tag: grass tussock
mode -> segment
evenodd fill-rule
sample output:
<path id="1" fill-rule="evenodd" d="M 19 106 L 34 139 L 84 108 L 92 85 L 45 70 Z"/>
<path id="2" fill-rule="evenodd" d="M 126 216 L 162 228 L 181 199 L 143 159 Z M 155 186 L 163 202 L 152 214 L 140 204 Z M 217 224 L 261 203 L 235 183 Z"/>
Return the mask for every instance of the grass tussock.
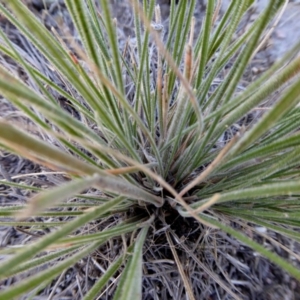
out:
<path id="1" fill-rule="evenodd" d="M 300 183 L 299 161 L 300 147 L 298 102 L 300 93 L 298 43 L 280 60 L 245 88 L 240 83 L 250 63 L 277 21 L 288 1 L 272 1 L 255 21 L 243 31 L 238 31 L 253 1 L 232 1 L 225 13 L 220 15 L 219 1 L 208 1 L 200 32 L 196 30 L 194 14 L 196 1 L 171 1 L 167 30 L 158 5 L 153 1 L 131 1 L 135 36 L 125 42 L 118 39 L 118 21 L 112 17 L 110 1 L 64 1 L 76 28 L 46 28 L 28 9 L 21 0 L 0 2 L 1 15 L 18 31 L 24 42 L 22 48 L 1 29 L 0 92 L 8 103 L 18 109 L 17 121 L 8 114 L 0 119 L 0 145 L 5 153 L 13 153 L 42 165 L 43 172 L 28 174 L 26 179 L 7 177 L 3 183 L 28 196 L 22 204 L 6 203 L 0 209 L 0 225 L 12 225 L 29 238 L 16 246 L 1 249 L 0 278 L 2 282 L 0 298 L 38 297 L 46 294 L 59 297 L 73 273 L 75 285 L 67 289 L 74 299 L 206 299 L 216 297 L 227 299 L 243 299 L 246 291 L 259 296 L 252 279 L 262 274 L 264 265 L 268 261 L 299 281 L 300 276 L 298 252 L 284 243 L 299 245 Z M 24 52 L 24 45 L 34 53 L 34 58 Z M 72 268 L 81 271 L 69 273 Z"/>

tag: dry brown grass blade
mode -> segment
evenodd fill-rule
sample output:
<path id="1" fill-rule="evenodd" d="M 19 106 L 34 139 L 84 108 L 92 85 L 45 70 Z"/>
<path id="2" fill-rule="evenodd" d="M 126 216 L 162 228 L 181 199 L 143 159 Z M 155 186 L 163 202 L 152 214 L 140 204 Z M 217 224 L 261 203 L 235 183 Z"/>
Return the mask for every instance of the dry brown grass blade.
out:
<path id="1" fill-rule="evenodd" d="M 282 9 L 279 12 L 273 24 L 269 30 L 265 35 L 262 40 L 257 47 L 251 57 L 250 62 L 255 56 L 261 49 L 266 43 L 267 41 L 271 36 L 276 27 L 281 19 L 283 14 L 285 11 L 289 2 L 289 0 L 285 0 L 285 4 L 284 2 Z"/>
<path id="2" fill-rule="evenodd" d="M 219 276 L 212 271 L 203 263 L 202 263 L 194 253 L 194 252 L 189 249 L 184 243 L 180 243 L 180 245 L 191 257 L 199 266 L 204 271 L 218 284 L 230 295 L 236 300 L 243 300 L 233 292 L 231 290 L 219 277 Z M 179 240 L 178 236 L 173 232 L 171 232 L 175 240 Z M 170 244 L 171 250 L 172 248 Z"/>
<path id="3" fill-rule="evenodd" d="M 222 4 L 222 0 L 218 0 L 218 2 L 216 6 L 216 8 L 213 15 L 212 20 L 212 25 L 214 25 L 219 15 Z"/>
<path id="4" fill-rule="evenodd" d="M 184 66 L 185 72 L 185 76 L 189 83 L 190 82 L 191 82 L 193 66 L 193 43 L 195 27 L 195 17 L 193 17 L 191 23 L 190 35 L 188 44 L 186 45 L 185 62 L 185 68 Z"/>
<path id="5" fill-rule="evenodd" d="M 181 263 L 175 248 L 175 246 L 170 235 L 168 231 L 165 232 L 165 233 L 171 250 L 176 263 L 180 274 L 182 279 L 187 293 L 189 298 L 189 300 L 196 300 L 189 280 L 187 276 L 184 271 L 183 267 Z"/>
<path id="6" fill-rule="evenodd" d="M 220 194 L 215 194 L 215 196 L 214 194 L 212 198 L 211 196 L 211 199 L 206 202 L 195 210 L 193 211 L 197 214 L 198 214 L 208 209 L 214 204 L 217 202 L 220 197 Z"/>

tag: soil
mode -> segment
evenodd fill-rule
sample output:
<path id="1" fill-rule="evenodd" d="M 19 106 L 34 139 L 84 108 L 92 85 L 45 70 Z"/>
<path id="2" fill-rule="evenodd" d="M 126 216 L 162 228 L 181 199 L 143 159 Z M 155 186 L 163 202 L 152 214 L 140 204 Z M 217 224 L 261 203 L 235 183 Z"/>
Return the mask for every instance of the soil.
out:
<path id="1" fill-rule="evenodd" d="M 295 300 L 300 299 L 300 283 L 291 277 L 276 266 L 225 234 L 219 231 L 212 230 L 209 234 L 205 233 L 202 240 L 210 244 L 218 242 L 217 248 L 211 248 L 201 249 L 200 257 L 213 272 L 222 279 L 228 277 L 238 294 L 244 299 L 250 299 L 273 300 L 278 299 Z M 286 52 L 300 37 L 300 1 L 290 1 L 284 14 L 279 24 L 265 47 L 260 51 L 251 64 L 249 71 L 243 79 L 243 85 L 245 86 Z M 39 173 L 44 170 L 41 166 L 15 155 L 2 151 L 0 151 L 0 179 L 37 186 L 54 185 L 56 179 L 40 175 L 15 179 L 15 176 L 32 173 Z M 168 263 L 157 265 L 144 277 L 144 299 L 155 299 L 150 289 L 161 289 L 161 299 L 168 299 L 162 296 L 168 294 L 166 285 L 175 290 L 178 283 L 178 273 L 176 277 L 176 268 Z M 46 0 L 47 10 L 43 6 L 43 0 L 25 0 L 28 5 L 45 24 L 49 29 L 52 25 L 59 31 L 58 21 L 68 25 L 74 35 L 74 30 L 62 0 Z M 80 299 L 79 294 L 75 297 L 69 286 L 76 287 L 76 281 L 86 282 L 86 275 L 91 285 L 99 273 L 93 265 L 87 274 L 86 262 L 82 262 L 66 272 L 60 279 L 61 283 L 57 286 L 57 292 L 53 294 L 53 299 Z M 133 32 L 132 10 L 126 1 L 111 0 L 113 12 L 119 23 L 119 39 L 125 41 Z M 201 286 L 206 285 L 205 290 L 198 290 L 198 299 L 232 299 L 230 295 L 216 284 L 206 273 L 193 274 L 193 285 L 202 280 Z M 0 188 L 0 205 L 16 204 L 25 203 L 30 194 L 16 188 L 1 183 Z M 17 244 L 26 239 L 27 235 L 21 231 L 8 227 L 0 227 L 0 247 Z M 0 97 L 0 117 L 11 118 L 26 125 L 29 121 L 4 98 Z M 10 33 L 11 39 L 31 57 L 30 48 L 15 30 L 4 20 L 0 20 L 0 26 Z M 166 27 L 169 10 L 169 0 L 157 0 L 161 7 L 163 22 Z M 195 14 L 198 26 L 200 28 L 206 1 L 199 0 Z M 289 249 L 297 247 L 290 240 L 282 236 L 268 233 L 276 240 L 282 243 Z M 283 257 L 289 259 L 289 255 L 266 239 L 258 241 L 265 244 Z M 258 13 L 265 5 L 267 1 L 256 1 L 257 5 L 250 19 L 254 20 Z M 18 74 L 22 73 L 14 64 L 1 56 L 0 64 L 11 64 Z M 155 254 L 156 260 L 166 256 L 163 243 L 160 250 Z M 46 299 L 52 291 L 50 286 L 37 299 Z M 188 260 L 188 256 L 183 249 L 181 260 Z M 185 226 L 193 227 L 192 221 L 187 220 Z M 176 232 L 176 220 L 170 227 Z M 157 286 L 153 285 L 153 277 L 157 277 Z M 169 275 L 158 275 L 168 269 Z M 228 5 L 228 1 L 223 1 L 223 10 Z M 82 285 L 82 290 L 89 287 Z M 160 238 L 154 237 L 158 242 Z M 12 284 L 7 281 L 5 285 Z M 150 255 L 147 259 L 154 258 Z M 57 82 L 58 78 L 52 78 Z M 151 244 L 146 246 L 152 248 Z M 167 277 L 169 282 L 165 283 Z M 55 281 L 51 286 L 55 286 Z M 176 233 L 180 236 L 180 232 Z"/>

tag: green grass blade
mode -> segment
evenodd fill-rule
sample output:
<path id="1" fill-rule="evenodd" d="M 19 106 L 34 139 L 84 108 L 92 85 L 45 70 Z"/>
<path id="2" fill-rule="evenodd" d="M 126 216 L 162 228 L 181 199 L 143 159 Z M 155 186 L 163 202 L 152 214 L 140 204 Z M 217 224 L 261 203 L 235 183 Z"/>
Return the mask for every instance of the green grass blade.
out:
<path id="1" fill-rule="evenodd" d="M 214 219 L 201 215 L 201 219 L 202 218 L 209 223 L 219 228 L 225 232 L 229 234 L 251 248 L 282 268 L 294 277 L 299 280 L 300 280 L 300 270 L 276 254 L 272 252 L 256 242 L 252 240 L 243 234 L 236 230 Z"/>
<path id="2" fill-rule="evenodd" d="M 58 187 L 46 191 L 37 195 L 30 199 L 29 203 L 26 208 L 19 212 L 18 215 L 21 218 L 27 218 L 34 215 L 39 212 L 47 208 L 56 206 L 60 202 L 96 184 L 99 180 L 99 176 L 95 175 L 94 176 L 80 179 L 75 179 L 68 183 Z"/>
<path id="3" fill-rule="evenodd" d="M 282 117 L 292 108 L 296 105 L 299 100 L 300 88 L 300 80 L 297 80 L 279 101 L 259 120 L 257 124 L 244 135 L 233 149 L 230 155 L 235 155 L 241 152 L 245 149 L 251 145 L 261 136 L 266 132 Z"/>
<path id="4" fill-rule="evenodd" d="M 29 261 L 25 263 L 20 265 L 13 269 L 11 269 L 11 273 L 7 273 L 7 277 L 10 276 L 15 275 L 18 273 L 24 272 L 34 268 L 40 266 L 44 265 L 50 262 L 65 256 L 66 255 L 68 255 L 81 247 L 81 245 L 78 245 L 71 247 L 50 253 L 34 259 L 30 260 Z"/>
<path id="5" fill-rule="evenodd" d="M 207 60 L 209 48 L 209 43 L 211 32 L 213 13 L 215 1 L 208 1 L 206 7 L 205 19 L 203 33 L 203 38 L 201 46 L 201 50 L 198 56 L 202 58 L 201 59 L 199 58 L 200 62 L 195 85 L 198 87 L 200 86 L 203 78 L 205 67 L 207 63 Z"/>
<path id="6" fill-rule="evenodd" d="M 267 184 L 262 185 L 257 187 L 252 187 L 244 189 L 239 190 L 235 190 L 230 192 L 220 194 L 220 196 L 217 203 L 223 203 L 231 201 L 241 201 L 245 199 L 270 197 L 273 196 L 291 196 L 294 194 L 300 194 L 300 180 L 295 180 L 297 181 L 278 182 Z M 196 202 L 191 205 L 191 207 L 196 208 L 203 204 L 205 202 L 209 199 L 204 199 L 199 202 Z"/>
<path id="7" fill-rule="evenodd" d="M 123 262 L 127 257 L 130 252 L 132 251 L 133 247 L 134 246 L 129 246 L 131 247 L 128 247 L 126 255 L 122 255 L 112 263 L 111 263 L 109 267 L 106 271 L 89 291 L 85 296 L 83 300 L 91 300 L 96 299 L 96 298 L 111 278 L 117 271 L 121 266 Z"/>
<path id="8" fill-rule="evenodd" d="M 78 262 L 82 258 L 88 255 L 93 251 L 99 246 L 99 242 L 95 242 L 85 247 L 85 248 L 69 258 L 55 265 L 55 267 L 50 268 L 45 271 L 39 273 L 17 284 L 5 291 L 0 291 L 0 299 L 13 299 L 16 297 L 21 295 L 26 292 L 30 291 L 34 288 L 37 287 L 45 281 L 56 277 L 66 269 Z"/>
<path id="9" fill-rule="evenodd" d="M 122 76 L 121 62 L 120 57 L 117 40 L 117 37 L 115 29 L 115 24 L 113 24 L 113 22 L 109 9 L 109 1 L 105 0 L 100 0 L 101 5 L 103 13 L 103 17 L 107 31 L 108 39 L 110 43 L 110 47 L 112 52 L 112 60 L 113 58 L 112 64 L 117 80 L 116 85 L 118 89 L 121 93 L 123 96 L 125 93 L 125 88 Z"/>
<path id="10" fill-rule="evenodd" d="M 119 300 L 142 299 L 142 256 L 143 252 L 142 252 L 145 239 L 147 235 L 148 228 L 143 228 L 140 233 L 135 244 L 133 252 L 122 275 L 122 277 L 117 290 L 114 296 L 114 300 Z"/>
<path id="11" fill-rule="evenodd" d="M 105 240 L 127 233 L 132 232 L 138 228 L 138 226 L 141 222 L 141 220 L 137 220 L 139 221 L 132 223 L 128 223 L 117 225 L 111 228 L 106 230 L 99 233 L 85 234 L 87 235 L 64 238 L 60 239 L 56 244 L 58 245 L 63 244 L 69 245 L 78 244 L 83 244 L 90 243 L 96 240 Z"/>
<path id="12" fill-rule="evenodd" d="M 106 203 L 99 206 L 92 211 L 80 216 L 74 220 L 69 222 L 63 226 L 57 231 L 53 232 L 41 239 L 37 242 L 33 244 L 24 247 L 22 251 L 18 253 L 14 256 L 6 261 L 2 261 L 0 265 L 0 278 L 6 277 L 6 274 L 10 273 L 10 269 L 12 269 L 16 266 L 25 262 L 30 258 L 34 256 L 44 249 L 50 245 L 54 243 L 60 238 L 64 237 L 72 232 L 81 226 L 99 217 L 104 214 L 108 211 L 112 209 L 116 205 L 121 203 L 124 199 L 122 196 L 117 198 L 113 199 Z"/>

